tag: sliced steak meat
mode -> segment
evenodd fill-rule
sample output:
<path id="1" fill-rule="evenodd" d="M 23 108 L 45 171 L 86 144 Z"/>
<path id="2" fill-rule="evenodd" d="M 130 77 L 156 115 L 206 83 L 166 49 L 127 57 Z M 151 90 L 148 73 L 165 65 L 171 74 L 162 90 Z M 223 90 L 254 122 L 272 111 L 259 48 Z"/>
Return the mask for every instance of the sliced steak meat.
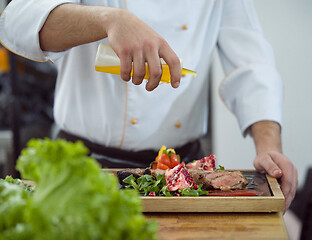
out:
<path id="1" fill-rule="evenodd" d="M 228 190 L 233 189 L 243 189 L 248 183 L 248 181 L 243 175 L 240 171 L 232 171 L 228 174 L 226 174 L 222 176 L 220 176 L 212 180 L 211 181 L 211 185 L 212 185 L 214 189 Z"/>
<path id="2" fill-rule="evenodd" d="M 215 178 L 216 177 L 211 177 L 217 172 L 209 171 L 205 171 L 198 169 L 188 169 L 189 172 L 191 177 L 196 185 L 203 184 L 202 187 L 202 188 L 207 190 L 208 189 L 212 189 L 211 182 L 211 178 Z"/>
<path id="3" fill-rule="evenodd" d="M 247 179 L 246 179 L 240 171 L 228 171 L 224 170 L 220 171 L 204 171 L 196 169 L 189 169 L 189 173 L 195 184 L 200 185 L 198 184 L 203 184 L 203 189 L 209 190 L 210 189 L 219 189 L 224 190 L 237 189 L 241 189 L 245 187 L 248 183 Z"/>

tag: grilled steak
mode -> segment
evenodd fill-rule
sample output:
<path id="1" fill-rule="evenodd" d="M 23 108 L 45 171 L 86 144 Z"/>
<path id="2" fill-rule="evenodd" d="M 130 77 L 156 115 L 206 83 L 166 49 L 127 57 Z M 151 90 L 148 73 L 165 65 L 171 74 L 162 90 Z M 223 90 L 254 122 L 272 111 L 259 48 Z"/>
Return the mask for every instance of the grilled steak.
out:
<path id="1" fill-rule="evenodd" d="M 219 189 L 223 190 L 238 189 L 243 189 L 248 183 L 247 179 L 245 178 L 241 172 L 237 170 L 235 171 L 228 171 L 224 170 L 220 171 L 203 171 L 195 169 L 190 169 L 189 171 L 191 176 L 194 181 L 195 184 L 203 184 L 203 188 L 206 189 Z"/>
<path id="2" fill-rule="evenodd" d="M 247 179 L 246 179 L 240 171 L 233 171 L 228 174 L 225 174 L 216 178 L 212 180 L 211 185 L 212 185 L 214 189 L 228 190 L 233 189 L 243 189 L 248 183 Z"/>

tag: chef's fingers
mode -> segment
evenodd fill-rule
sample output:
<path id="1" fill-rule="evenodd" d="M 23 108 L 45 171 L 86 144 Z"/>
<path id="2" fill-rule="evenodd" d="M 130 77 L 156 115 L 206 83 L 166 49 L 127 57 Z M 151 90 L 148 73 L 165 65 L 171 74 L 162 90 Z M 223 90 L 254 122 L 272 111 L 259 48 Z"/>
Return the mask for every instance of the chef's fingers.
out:
<path id="1" fill-rule="evenodd" d="M 288 171 L 284 169 L 283 171 L 283 175 L 280 180 L 280 184 L 282 192 L 285 198 L 285 211 L 287 210 L 292 200 L 290 197 L 290 194 L 292 182 L 292 177 L 289 175 L 292 174 Z"/>
<path id="2" fill-rule="evenodd" d="M 294 198 L 296 194 L 297 184 L 298 186 L 298 179 L 297 170 L 294 166 L 292 169 L 292 175 L 291 175 L 292 177 L 291 184 L 292 182 L 291 186 L 286 202 L 286 206 L 285 210 L 287 210 L 290 206 L 290 205 Z"/>
<path id="3" fill-rule="evenodd" d="M 292 188 L 290 194 L 291 192 L 291 202 L 295 197 L 298 184 L 298 172 L 296 167 L 293 167 L 294 171 L 293 169 L 293 179 L 292 184 L 293 182 Z"/>
<path id="4" fill-rule="evenodd" d="M 283 193 L 285 197 L 285 211 L 288 209 L 291 203 L 294 198 L 296 193 L 296 189 L 298 184 L 298 177 L 297 170 L 291 163 L 288 167 L 287 165 L 287 170 L 283 170 L 283 172 L 285 172 L 282 177 L 280 183 L 281 181 L 281 188 Z"/>
<path id="5" fill-rule="evenodd" d="M 158 53 L 158 49 L 152 48 L 152 46 L 151 46 L 147 49 L 146 50 L 146 59 L 148 63 L 149 74 L 149 78 L 147 83 L 146 86 L 146 90 L 151 91 L 155 89 L 159 84 L 162 74 L 162 70 Z"/>
<path id="6" fill-rule="evenodd" d="M 282 172 L 278 165 L 275 163 L 272 157 L 269 153 L 265 153 L 267 154 L 264 154 L 257 156 L 254 162 L 254 164 L 255 168 L 259 171 L 268 173 L 269 175 L 273 177 L 278 178 L 282 176 Z"/>
<path id="7" fill-rule="evenodd" d="M 181 65 L 180 61 L 178 57 L 174 52 L 169 46 L 167 42 L 163 42 L 160 49 L 159 50 L 159 56 L 165 60 L 169 67 L 171 78 L 171 83 L 172 87 L 176 88 L 179 87 L 180 83 L 181 75 Z"/>
<path id="8" fill-rule="evenodd" d="M 286 186 L 286 182 L 288 181 L 285 180 L 281 180 L 281 189 L 283 194 L 285 198 L 285 205 L 284 214 L 287 211 L 293 199 L 293 194 L 292 196 L 290 189 L 291 191 L 291 186 Z"/>
<path id="9" fill-rule="evenodd" d="M 273 153 L 270 155 L 274 158 L 273 159 L 277 164 L 282 171 L 282 175 L 279 181 L 281 185 L 281 189 L 285 198 L 285 211 L 288 209 L 295 195 L 298 182 L 298 178 L 297 169 L 287 157 L 280 153 Z"/>
<path id="10" fill-rule="evenodd" d="M 130 75 L 132 67 L 132 58 L 130 50 L 125 49 L 123 50 L 122 50 L 119 57 L 120 59 L 120 74 L 121 78 L 125 81 L 129 81 L 131 77 Z"/>
<path id="11" fill-rule="evenodd" d="M 142 82 L 144 78 L 145 74 L 145 62 L 142 51 L 138 51 L 140 50 L 134 52 L 133 63 L 133 71 L 132 82 L 136 85 L 140 85 Z"/>
<path id="12" fill-rule="evenodd" d="M 288 209 L 295 195 L 298 182 L 298 176 L 296 167 L 292 163 L 286 156 L 279 152 L 271 152 L 264 153 L 259 155 L 255 158 L 254 165 L 257 170 L 262 172 L 264 171 L 268 173 L 271 177 L 279 178 L 280 183 L 282 192 L 285 198 L 285 211 Z M 281 172 L 275 172 L 277 168 Z"/>

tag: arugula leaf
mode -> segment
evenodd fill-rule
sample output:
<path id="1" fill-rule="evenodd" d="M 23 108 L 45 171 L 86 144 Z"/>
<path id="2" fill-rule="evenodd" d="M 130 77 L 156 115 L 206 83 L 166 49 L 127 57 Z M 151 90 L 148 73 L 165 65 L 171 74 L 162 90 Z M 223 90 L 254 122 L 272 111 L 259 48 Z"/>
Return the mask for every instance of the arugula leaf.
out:
<path id="1" fill-rule="evenodd" d="M 139 188 L 136 182 L 136 179 L 135 178 L 132 174 L 130 175 L 123 180 L 123 182 L 129 184 L 129 186 L 133 187 L 134 189 L 139 190 Z M 127 184 L 126 186 L 129 188 Z"/>
<path id="2" fill-rule="evenodd" d="M 127 183 L 126 188 L 133 188 L 137 190 L 140 194 L 144 194 L 145 196 L 154 191 L 156 195 L 159 195 L 162 188 L 166 183 L 166 181 L 164 177 L 164 175 L 158 175 L 155 180 L 151 175 L 146 174 L 136 179 L 131 175 L 124 179 L 123 182 Z"/>
<path id="3" fill-rule="evenodd" d="M 157 175 L 155 180 L 151 175 L 144 175 L 136 179 L 131 175 L 129 176 L 122 181 L 126 183 L 127 183 L 126 188 L 132 188 L 136 189 L 139 193 L 145 195 L 145 196 L 150 194 L 149 193 L 153 192 L 157 195 L 162 196 L 166 196 L 170 197 L 176 195 L 176 193 L 180 194 L 182 196 L 198 196 L 207 195 L 209 191 L 202 190 L 202 183 L 201 185 L 197 185 L 197 189 L 194 189 L 194 187 L 190 188 L 191 187 L 176 191 L 170 191 L 168 190 L 168 186 L 166 186 L 166 182 L 165 177 L 164 175 Z"/>
<path id="4" fill-rule="evenodd" d="M 147 174 L 145 175 L 144 175 L 140 177 L 137 179 L 137 183 L 141 186 L 147 186 L 151 184 L 154 180 L 152 176 Z"/>
<path id="5" fill-rule="evenodd" d="M 165 176 L 163 175 L 157 175 L 156 178 L 156 183 L 154 183 L 160 186 L 162 186 L 166 184 Z"/>
<path id="6" fill-rule="evenodd" d="M 199 196 L 207 195 L 209 192 L 205 190 L 202 189 L 203 184 L 199 184 L 198 186 L 197 184 L 197 190 L 196 191 L 198 192 Z"/>
<path id="7" fill-rule="evenodd" d="M 180 196 L 198 196 L 207 195 L 208 193 L 208 191 L 202 190 L 202 184 L 198 185 L 197 184 L 197 189 L 194 189 L 194 187 L 190 188 L 190 187 L 180 190 L 177 191 L 182 195 Z"/>
<path id="8" fill-rule="evenodd" d="M 224 166 L 219 165 L 219 168 L 214 167 L 214 170 L 217 171 L 225 170 Z"/>
<path id="9" fill-rule="evenodd" d="M 164 185 L 162 189 L 161 188 L 161 193 L 165 196 L 170 197 L 174 195 L 174 192 L 172 192 L 168 190 L 168 186 Z"/>
<path id="10" fill-rule="evenodd" d="M 183 196 L 199 196 L 198 192 L 194 189 L 192 189 L 189 187 L 181 190 L 178 190 L 179 193 Z"/>

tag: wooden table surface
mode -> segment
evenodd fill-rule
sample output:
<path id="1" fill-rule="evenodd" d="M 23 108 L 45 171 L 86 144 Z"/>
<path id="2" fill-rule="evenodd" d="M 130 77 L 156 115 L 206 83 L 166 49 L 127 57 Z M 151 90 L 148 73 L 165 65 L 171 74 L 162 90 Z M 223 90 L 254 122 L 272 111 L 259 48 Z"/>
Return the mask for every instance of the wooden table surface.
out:
<path id="1" fill-rule="evenodd" d="M 145 213 L 145 215 L 148 219 L 155 218 L 159 224 L 159 233 L 158 235 L 159 239 L 167 240 L 186 239 L 198 240 L 205 239 L 285 239 L 289 239 L 283 218 L 282 213 Z"/>

